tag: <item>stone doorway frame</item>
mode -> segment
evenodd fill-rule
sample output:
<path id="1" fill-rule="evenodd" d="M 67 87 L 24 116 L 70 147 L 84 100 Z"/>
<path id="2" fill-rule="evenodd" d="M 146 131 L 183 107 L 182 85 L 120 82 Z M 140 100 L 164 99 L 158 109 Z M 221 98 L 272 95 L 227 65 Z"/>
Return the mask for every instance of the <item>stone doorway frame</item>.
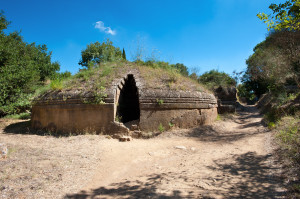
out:
<path id="1" fill-rule="evenodd" d="M 114 103 L 114 122 L 119 122 L 123 123 L 121 121 L 117 121 L 118 119 L 117 120 L 118 109 L 118 105 L 120 97 L 122 90 L 124 87 L 129 78 L 129 76 L 132 76 L 133 80 L 134 80 L 135 86 L 137 90 L 137 94 L 136 94 L 138 102 L 139 116 L 138 121 L 140 118 L 141 111 L 140 106 L 140 100 L 139 89 L 137 79 L 134 74 L 130 73 L 129 73 L 127 74 L 126 74 L 116 86 L 115 90 Z"/>

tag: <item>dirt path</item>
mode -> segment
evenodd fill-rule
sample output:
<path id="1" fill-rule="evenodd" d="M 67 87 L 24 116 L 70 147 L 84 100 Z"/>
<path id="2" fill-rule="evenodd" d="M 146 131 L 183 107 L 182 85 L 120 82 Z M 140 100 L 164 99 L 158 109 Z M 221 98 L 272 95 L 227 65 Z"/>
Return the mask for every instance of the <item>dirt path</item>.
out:
<path id="1" fill-rule="evenodd" d="M 66 198 L 282 198 L 285 190 L 280 188 L 281 182 L 277 175 L 280 170 L 272 158 L 271 134 L 261 124 L 261 117 L 255 107 L 248 107 L 244 111 L 240 112 L 231 119 L 217 122 L 213 125 L 191 130 L 177 130 L 165 133 L 153 139 L 145 140 L 135 140 L 125 143 L 112 141 L 103 146 L 104 151 L 101 156 L 101 160 L 95 167 L 95 172 L 92 178 L 87 181 L 81 192 L 66 195 Z"/>
<path id="2" fill-rule="evenodd" d="M 130 142 L 120 142 L 104 136 L 94 135 L 87 135 L 64 137 L 46 136 L 36 135 L 28 129 L 28 122 L 0 120 L 0 143 L 5 143 L 10 151 L 7 159 L 0 161 L 0 198 L 67 198 L 71 199 L 84 198 L 234 198 L 283 198 L 284 191 L 281 187 L 282 183 L 278 176 L 280 168 L 273 158 L 272 135 L 261 123 L 261 117 L 255 107 L 249 107 L 228 119 L 218 121 L 213 125 L 187 130 L 175 130 L 164 133 L 155 138 L 145 140 L 141 139 L 135 139 Z"/>

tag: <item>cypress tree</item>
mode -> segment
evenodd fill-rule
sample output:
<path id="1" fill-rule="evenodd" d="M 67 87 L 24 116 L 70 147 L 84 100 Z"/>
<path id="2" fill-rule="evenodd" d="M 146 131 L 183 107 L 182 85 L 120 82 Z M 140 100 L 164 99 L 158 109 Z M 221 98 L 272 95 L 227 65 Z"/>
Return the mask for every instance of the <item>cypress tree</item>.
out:
<path id="1" fill-rule="evenodd" d="M 122 57 L 125 61 L 126 59 L 126 54 L 124 49 L 123 47 Z"/>

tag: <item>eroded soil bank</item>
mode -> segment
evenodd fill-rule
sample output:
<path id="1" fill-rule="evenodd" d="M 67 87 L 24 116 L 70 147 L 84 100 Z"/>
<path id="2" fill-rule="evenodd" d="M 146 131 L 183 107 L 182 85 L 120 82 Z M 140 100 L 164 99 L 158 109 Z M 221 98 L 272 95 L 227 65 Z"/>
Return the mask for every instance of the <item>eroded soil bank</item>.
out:
<path id="1" fill-rule="evenodd" d="M 0 142 L 5 143 L 9 146 L 11 152 L 6 160 L 0 162 L 1 198 L 130 198 L 284 198 L 284 190 L 280 176 L 280 166 L 275 160 L 272 154 L 274 147 L 272 143 L 273 136 L 261 123 L 262 118 L 255 107 L 247 107 L 235 115 L 209 126 L 186 130 L 175 130 L 164 133 L 155 138 L 144 140 L 135 139 L 130 142 L 119 142 L 104 136 L 90 135 L 76 136 L 57 138 L 58 137 L 26 134 L 26 123 L 10 124 L 10 121 L 1 121 Z"/>

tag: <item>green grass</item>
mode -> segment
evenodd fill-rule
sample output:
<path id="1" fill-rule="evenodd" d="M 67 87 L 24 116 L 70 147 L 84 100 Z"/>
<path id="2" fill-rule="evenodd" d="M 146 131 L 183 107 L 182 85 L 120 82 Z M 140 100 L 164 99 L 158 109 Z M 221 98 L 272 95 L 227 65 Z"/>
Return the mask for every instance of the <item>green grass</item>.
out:
<path id="1" fill-rule="evenodd" d="M 165 129 L 163 125 L 162 124 L 161 122 L 158 127 L 159 132 L 161 132 L 161 133 L 165 131 Z"/>
<path id="2" fill-rule="evenodd" d="M 280 156 L 284 159 L 285 164 L 287 164 L 287 169 L 291 172 L 287 175 L 296 176 L 295 174 L 291 173 L 292 172 L 298 172 L 300 168 L 300 120 L 299 116 L 284 116 L 280 120 L 279 119 L 275 125 L 276 137 L 278 141 L 280 148 L 278 152 Z M 299 179 L 298 177 L 298 181 L 292 182 L 292 180 L 289 189 L 291 193 L 291 198 L 298 198 L 300 195 L 300 186 Z"/>
<path id="3" fill-rule="evenodd" d="M 31 113 L 27 112 L 22 113 L 18 114 L 7 115 L 3 118 L 14 119 L 24 119 L 24 120 L 32 118 L 31 117 Z"/>
<path id="4" fill-rule="evenodd" d="M 63 81 L 60 79 L 54 79 L 56 80 L 52 80 L 50 84 L 50 88 L 53 90 L 62 90 L 63 88 Z"/>
<path id="5" fill-rule="evenodd" d="M 157 89 L 165 89 L 189 91 L 199 91 L 211 93 L 210 91 L 205 90 L 203 86 L 190 78 L 182 75 L 178 72 L 178 70 L 166 62 L 156 62 L 148 66 L 143 62 L 139 64 L 125 61 L 117 61 L 113 62 L 107 62 L 96 65 L 88 69 L 83 69 L 73 76 L 63 79 L 64 78 L 59 78 L 52 80 L 45 90 L 60 91 L 72 94 L 73 90 L 78 92 L 79 97 L 83 99 L 84 103 L 95 104 L 102 104 L 110 89 L 114 80 L 121 80 L 128 72 L 133 70 L 139 73 L 145 87 Z M 84 98 L 79 96 L 87 93 L 92 93 L 94 96 L 93 100 Z M 163 101 L 158 101 L 159 105 L 163 104 Z M 67 100 L 65 97 L 61 100 Z"/>
<path id="6" fill-rule="evenodd" d="M 83 69 L 75 75 L 75 78 L 82 79 L 85 81 L 87 81 L 94 75 L 96 70 L 94 69 L 96 68 L 92 68 L 90 69 Z"/>
<path id="7" fill-rule="evenodd" d="M 274 122 L 269 122 L 268 125 L 269 130 L 270 129 L 274 129 L 276 126 Z"/>
<path id="8" fill-rule="evenodd" d="M 222 121 L 223 119 L 221 115 L 219 114 L 218 113 L 216 120 L 217 121 Z"/>
<path id="9" fill-rule="evenodd" d="M 276 125 L 277 134 L 277 138 L 279 139 L 282 149 L 284 149 L 286 154 L 292 161 L 296 163 L 300 166 L 300 119 L 296 117 L 288 116 L 286 116 L 281 119 Z"/>

